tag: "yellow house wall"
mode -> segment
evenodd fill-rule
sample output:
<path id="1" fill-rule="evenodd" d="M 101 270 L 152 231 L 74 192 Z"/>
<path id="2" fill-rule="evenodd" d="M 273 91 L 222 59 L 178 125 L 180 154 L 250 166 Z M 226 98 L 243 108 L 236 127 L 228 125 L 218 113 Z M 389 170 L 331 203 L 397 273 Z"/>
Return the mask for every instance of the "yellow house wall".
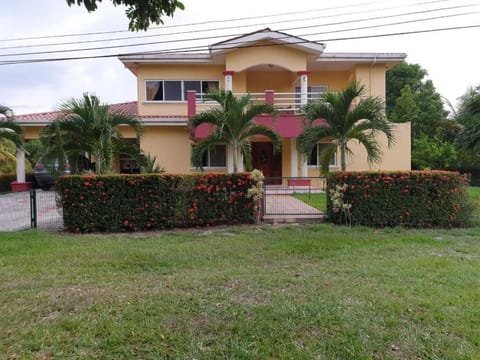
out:
<path id="1" fill-rule="evenodd" d="M 187 127 L 169 127 L 149 126 L 145 128 L 144 136 L 141 138 L 140 145 L 142 149 L 146 154 L 150 153 L 152 156 L 156 156 L 157 164 L 164 168 L 168 173 L 184 173 L 190 170 L 191 164 L 191 144 Z"/>
<path id="2" fill-rule="evenodd" d="M 232 51 L 226 54 L 226 70 L 238 71 L 242 71 L 252 66 L 263 64 L 272 64 L 289 70 L 294 72 L 306 70 L 307 62 L 307 53 L 285 46 L 260 46 L 254 47 L 244 48 Z"/>
<path id="3" fill-rule="evenodd" d="M 348 83 L 349 76 L 349 72 L 345 71 L 341 71 L 329 72 L 323 71 L 317 72 L 311 71 L 308 76 L 308 86 L 316 86 L 327 85 L 329 91 L 338 91 L 344 88 Z"/>
<path id="4" fill-rule="evenodd" d="M 224 66 L 206 66 L 189 64 L 187 65 L 141 65 L 137 70 L 138 111 L 140 115 L 168 115 L 187 116 L 187 110 L 186 101 L 178 102 L 147 102 L 145 91 L 145 80 L 215 80 L 220 82 L 220 87 L 223 88 L 224 84 L 224 78 L 223 71 L 225 70 Z"/>
<path id="5" fill-rule="evenodd" d="M 367 159 L 366 149 L 355 141 L 352 141 L 348 144 L 354 154 L 347 157 L 347 171 L 384 170 L 388 171 L 401 170 L 411 170 L 411 139 L 410 135 L 411 125 L 410 123 L 400 123 L 398 124 L 393 124 L 395 140 L 394 144 L 389 148 L 388 148 L 386 136 L 380 133 L 378 139 L 383 153 L 382 157 L 382 161 L 378 163 L 368 164 Z"/>
<path id="6" fill-rule="evenodd" d="M 35 139 L 39 138 L 41 130 L 42 131 L 44 127 L 45 126 L 25 126 L 27 127 L 23 127 L 23 129 L 24 139 L 29 140 Z"/>
<path id="7" fill-rule="evenodd" d="M 385 97 L 386 86 L 385 77 L 386 69 L 385 64 L 378 64 L 374 65 L 365 65 L 357 66 L 355 70 L 355 79 L 366 87 L 366 93 L 363 95 L 367 96 L 378 97 L 384 101 Z"/>

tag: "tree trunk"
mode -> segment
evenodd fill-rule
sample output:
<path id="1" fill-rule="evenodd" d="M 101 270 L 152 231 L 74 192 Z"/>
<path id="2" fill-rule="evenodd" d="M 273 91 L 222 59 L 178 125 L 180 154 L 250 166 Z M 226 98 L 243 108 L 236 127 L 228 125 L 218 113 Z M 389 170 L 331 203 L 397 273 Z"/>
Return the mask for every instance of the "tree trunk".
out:
<path id="1" fill-rule="evenodd" d="M 346 143 L 342 141 L 340 145 L 341 159 L 341 169 L 342 171 L 346 171 Z"/>
<path id="2" fill-rule="evenodd" d="M 238 162 L 239 156 L 238 154 L 239 150 L 236 144 L 233 144 L 233 173 L 237 173 L 238 171 Z"/>

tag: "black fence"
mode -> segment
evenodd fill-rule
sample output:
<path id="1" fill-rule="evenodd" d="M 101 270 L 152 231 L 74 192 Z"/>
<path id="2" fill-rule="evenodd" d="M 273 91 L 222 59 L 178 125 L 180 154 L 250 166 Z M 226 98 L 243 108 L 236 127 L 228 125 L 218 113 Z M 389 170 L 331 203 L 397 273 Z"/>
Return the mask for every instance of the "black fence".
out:
<path id="1" fill-rule="evenodd" d="M 59 230 L 63 229 L 63 220 L 61 208 L 57 204 L 57 196 L 55 191 L 47 191 L 34 189 L 29 191 L 4 193 L 0 194 L 0 231 L 14 231 L 35 228 L 50 230 Z"/>
<path id="2" fill-rule="evenodd" d="M 326 200 L 325 188 L 326 186 L 326 179 L 321 177 L 265 177 L 264 186 L 263 211 L 264 215 L 319 215 L 323 214 L 322 207 Z"/>

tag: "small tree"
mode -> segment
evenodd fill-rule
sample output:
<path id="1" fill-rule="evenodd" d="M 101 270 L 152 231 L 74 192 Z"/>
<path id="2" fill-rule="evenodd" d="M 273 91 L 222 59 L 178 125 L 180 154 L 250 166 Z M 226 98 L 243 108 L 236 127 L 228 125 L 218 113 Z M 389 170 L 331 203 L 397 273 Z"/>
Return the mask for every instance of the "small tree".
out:
<path id="1" fill-rule="evenodd" d="M 348 145 L 349 141 L 356 140 L 365 147 L 367 154 L 367 161 L 372 162 L 378 162 L 381 157 L 381 150 L 376 137 L 378 133 L 386 134 L 389 147 L 394 139 L 392 127 L 385 119 L 383 105 L 379 98 L 372 97 L 362 98 L 354 105 L 354 101 L 363 94 L 365 90 L 364 86 L 356 82 L 352 82 L 349 86 L 340 92 L 327 92 L 321 95 L 318 101 L 305 105 L 302 110 L 307 121 L 307 125 L 298 139 L 298 144 L 301 151 L 306 157 L 310 157 L 315 144 L 323 139 L 335 141 L 340 149 L 340 162 L 342 171 L 346 171 L 346 157 L 348 153 L 352 153 Z M 329 164 L 336 150 L 333 146 L 326 149 L 322 154 L 320 160 L 321 171 L 325 173 L 329 171 Z M 313 125 L 316 119 L 324 119 L 326 124 L 318 126 Z"/>
<path id="2" fill-rule="evenodd" d="M 46 153 L 45 157 L 58 162 L 59 167 L 63 166 L 64 159 L 77 159 L 82 157 L 86 154 L 94 157 L 96 172 L 100 174 L 112 172 L 115 153 L 123 153 L 137 159 L 141 157 L 140 150 L 137 145 L 126 142 L 120 132 L 120 126 L 127 126 L 133 128 L 137 137 L 141 136 L 143 128 L 140 122 L 135 115 L 122 112 L 112 111 L 107 104 L 101 104 L 99 99 L 94 95 L 84 94 L 83 99 L 72 99 L 61 106 L 59 117 L 44 129 L 41 134 L 41 138 L 46 147 Z"/>
<path id="3" fill-rule="evenodd" d="M 192 157 L 192 161 L 195 166 L 201 167 L 204 154 L 208 151 L 213 151 L 216 145 L 230 145 L 233 150 L 233 171 L 238 173 L 238 162 L 242 154 L 249 168 L 251 165 L 251 140 L 256 136 L 264 136 L 271 140 L 275 152 L 280 150 L 281 144 L 281 138 L 275 131 L 265 126 L 257 124 L 254 119 L 257 115 L 264 114 L 275 115 L 275 110 L 272 105 L 266 104 L 251 104 L 251 95 L 247 95 L 236 98 L 231 91 L 217 91 L 206 95 L 207 99 L 215 101 L 221 106 L 193 116 L 190 120 L 190 125 L 193 129 L 202 124 L 211 124 L 213 127 L 213 134 L 199 141 L 193 149 Z"/>

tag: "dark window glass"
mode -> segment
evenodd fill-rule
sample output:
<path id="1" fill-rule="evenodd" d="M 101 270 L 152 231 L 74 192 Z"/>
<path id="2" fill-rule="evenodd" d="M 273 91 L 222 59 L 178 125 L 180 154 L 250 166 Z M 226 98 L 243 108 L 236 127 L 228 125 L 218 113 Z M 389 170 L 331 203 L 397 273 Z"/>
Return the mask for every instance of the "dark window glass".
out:
<path id="1" fill-rule="evenodd" d="M 147 81 L 146 82 L 146 100 L 149 101 L 160 101 L 164 100 L 163 91 L 163 81 L 153 80 L 149 80 Z"/>
<path id="2" fill-rule="evenodd" d="M 165 101 L 181 101 L 182 99 L 182 86 L 181 81 L 166 81 L 164 82 L 165 94 L 165 98 L 164 96 Z"/>
<path id="3" fill-rule="evenodd" d="M 202 93 L 205 94 L 209 92 L 215 91 L 219 89 L 219 82 L 217 81 L 202 81 Z"/>
<path id="4" fill-rule="evenodd" d="M 184 81 L 184 100 L 187 100 L 187 92 L 188 90 L 192 90 L 196 91 L 196 97 L 199 98 L 200 98 L 201 88 L 201 81 Z"/>

